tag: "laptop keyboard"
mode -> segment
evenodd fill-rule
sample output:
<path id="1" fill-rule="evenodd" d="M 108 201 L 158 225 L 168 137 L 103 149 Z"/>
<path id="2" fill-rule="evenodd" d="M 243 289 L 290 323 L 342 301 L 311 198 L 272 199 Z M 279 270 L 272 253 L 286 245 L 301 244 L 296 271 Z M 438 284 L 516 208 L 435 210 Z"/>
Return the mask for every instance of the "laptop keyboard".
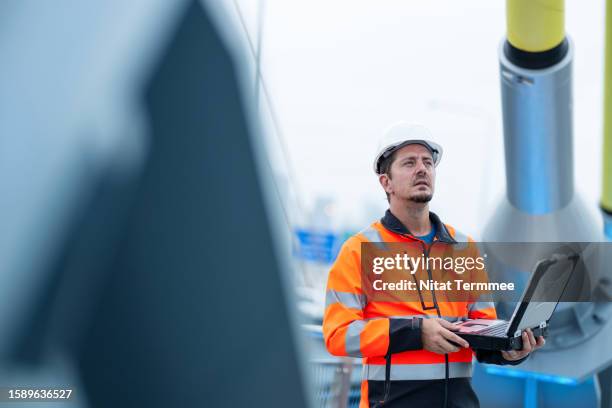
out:
<path id="1" fill-rule="evenodd" d="M 496 337 L 506 337 L 506 333 L 508 328 L 508 322 L 502 324 L 484 329 L 481 331 L 477 332 L 478 335 L 484 335 Z"/>

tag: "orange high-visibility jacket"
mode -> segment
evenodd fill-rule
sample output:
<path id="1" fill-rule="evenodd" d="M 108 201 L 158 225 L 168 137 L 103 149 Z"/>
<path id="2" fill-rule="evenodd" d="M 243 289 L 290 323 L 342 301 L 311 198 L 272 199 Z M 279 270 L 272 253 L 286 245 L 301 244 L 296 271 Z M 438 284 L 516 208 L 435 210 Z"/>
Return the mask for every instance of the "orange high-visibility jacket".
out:
<path id="1" fill-rule="evenodd" d="M 326 346 L 330 353 L 337 356 L 362 357 L 364 367 L 360 407 L 370 407 L 370 402 L 383 400 L 383 395 L 368 395 L 369 383 L 386 381 L 386 357 L 390 355 L 391 366 L 388 378 L 392 387 L 400 386 L 408 380 L 437 380 L 445 378 L 445 355 L 433 353 L 422 348 L 420 325 L 415 325 L 414 315 L 420 318 L 438 317 L 438 311 L 419 302 L 393 302 L 368 299 L 362 287 L 361 264 L 361 244 L 367 242 L 420 242 L 424 251 L 431 252 L 462 241 L 474 241 L 450 226 L 443 224 L 435 214 L 430 213 L 430 218 L 436 229 L 434 240 L 430 246 L 410 234 L 391 212 L 387 211 L 385 217 L 347 240 L 342 247 L 329 273 L 326 296 L 326 305 L 323 323 L 323 333 Z M 442 318 L 453 321 L 463 318 L 477 318 L 496 319 L 496 313 L 493 303 L 478 301 L 450 302 L 438 301 L 438 309 Z M 449 378 L 471 377 L 473 350 L 464 348 L 448 355 L 449 369 Z M 507 364 L 499 352 L 488 352 L 478 356 L 480 361 L 498 364 Z M 380 382 L 375 389 L 380 390 Z"/>

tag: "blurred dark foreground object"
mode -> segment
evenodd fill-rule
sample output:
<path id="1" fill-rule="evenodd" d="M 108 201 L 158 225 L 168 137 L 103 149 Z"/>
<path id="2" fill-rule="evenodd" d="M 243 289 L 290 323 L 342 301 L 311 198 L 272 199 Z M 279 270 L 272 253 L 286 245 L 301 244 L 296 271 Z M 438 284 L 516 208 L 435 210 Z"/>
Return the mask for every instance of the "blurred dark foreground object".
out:
<path id="1" fill-rule="evenodd" d="M 13 363 L 35 366 L 46 359 L 49 352 L 63 354 L 73 361 L 82 389 L 76 390 L 91 407 L 306 407 L 305 379 L 301 377 L 299 345 L 294 336 L 293 295 L 284 276 L 286 264 L 280 254 L 274 217 L 280 217 L 266 195 L 268 178 L 258 160 L 257 134 L 248 121 L 248 100 L 240 91 L 236 66 L 205 7 L 194 1 L 183 12 L 151 71 L 140 102 L 148 123 L 147 154 L 137 172 L 128 176 L 111 168 L 91 179 L 92 188 L 72 215 L 69 229 L 51 268 L 43 290 L 26 316 L 11 356 Z"/>

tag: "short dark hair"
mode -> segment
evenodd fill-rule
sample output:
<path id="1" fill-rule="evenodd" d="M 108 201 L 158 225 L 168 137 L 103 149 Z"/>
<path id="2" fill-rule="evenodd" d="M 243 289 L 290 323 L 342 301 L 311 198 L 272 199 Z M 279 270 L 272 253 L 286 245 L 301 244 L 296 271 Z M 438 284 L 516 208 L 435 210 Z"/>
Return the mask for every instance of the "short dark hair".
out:
<path id="1" fill-rule="evenodd" d="M 386 174 L 389 178 L 390 179 L 392 178 L 391 173 L 391 167 L 396 157 L 397 150 L 395 150 L 392 154 L 385 158 L 384 158 L 380 161 L 379 168 L 379 174 Z M 389 193 L 385 192 L 387 197 L 387 201 L 390 202 L 390 197 Z"/>

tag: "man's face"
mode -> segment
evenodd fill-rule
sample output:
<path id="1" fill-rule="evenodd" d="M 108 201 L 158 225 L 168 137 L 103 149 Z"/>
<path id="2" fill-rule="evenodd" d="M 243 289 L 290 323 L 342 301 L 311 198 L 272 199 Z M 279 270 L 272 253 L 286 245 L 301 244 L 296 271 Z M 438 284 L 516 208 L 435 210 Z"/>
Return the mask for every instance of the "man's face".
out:
<path id="1" fill-rule="evenodd" d="M 427 203 L 432 199 L 434 191 L 435 179 L 435 171 L 434 162 L 430 151 L 422 145 L 418 144 L 412 144 L 404 147 L 395 152 L 395 158 L 392 164 L 388 175 L 380 175 L 380 181 L 386 192 L 390 194 L 390 200 L 397 199 L 403 201 L 411 201 L 417 203 Z"/>

